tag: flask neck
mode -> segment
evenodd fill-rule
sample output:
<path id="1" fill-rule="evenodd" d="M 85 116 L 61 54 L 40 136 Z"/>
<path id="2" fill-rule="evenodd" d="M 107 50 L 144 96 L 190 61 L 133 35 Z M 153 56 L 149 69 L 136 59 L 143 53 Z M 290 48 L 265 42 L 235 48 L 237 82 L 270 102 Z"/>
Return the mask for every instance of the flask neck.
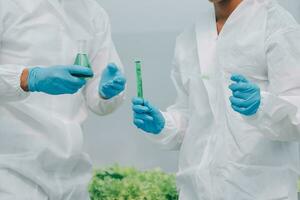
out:
<path id="1" fill-rule="evenodd" d="M 78 53 L 81 54 L 87 54 L 88 52 L 87 41 L 85 40 L 79 40 L 78 43 Z"/>

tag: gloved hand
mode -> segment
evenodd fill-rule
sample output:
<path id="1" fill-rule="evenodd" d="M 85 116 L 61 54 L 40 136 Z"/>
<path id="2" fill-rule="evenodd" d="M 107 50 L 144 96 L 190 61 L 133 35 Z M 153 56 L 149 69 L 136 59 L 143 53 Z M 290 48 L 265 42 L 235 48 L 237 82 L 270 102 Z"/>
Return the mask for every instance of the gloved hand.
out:
<path id="1" fill-rule="evenodd" d="M 111 63 L 112 64 L 109 64 L 103 72 L 99 87 L 99 94 L 105 99 L 110 99 L 117 95 L 123 91 L 124 91 L 126 83 L 126 79 L 122 73 L 119 69 L 115 64 Z"/>
<path id="2" fill-rule="evenodd" d="M 139 128 L 145 131 L 146 132 L 154 134 L 158 134 L 161 132 L 165 125 L 165 120 L 163 116 L 159 110 L 152 106 L 149 102 L 144 100 L 140 98 L 134 98 L 132 101 L 133 107 L 132 107 L 134 114 L 134 124 Z"/>
<path id="3" fill-rule="evenodd" d="M 231 104 L 233 109 L 237 112 L 242 114 L 248 116 L 254 115 L 257 111 L 260 105 L 261 101 L 260 89 L 256 84 L 252 83 L 245 78 L 244 76 L 240 75 L 233 75 L 231 78 L 232 81 L 237 82 L 232 84 L 228 87 L 233 91 L 233 96 L 230 97 Z"/>
<path id="4" fill-rule="evenodd" d="M 28 85 L 28 90 L 31 92 L 42 92 L 53 95 L 69 94 L 73 94 L 75 93 L 86 84 L 85 79 L 76 77 L 77 76 L 93 76 L 92 70 L 86 67 L 79 66 L 75 65 L 68 66 L 55 66 L 44 68 L 36 67 L 29 69 L 29 74 L 27 79 Z"/>

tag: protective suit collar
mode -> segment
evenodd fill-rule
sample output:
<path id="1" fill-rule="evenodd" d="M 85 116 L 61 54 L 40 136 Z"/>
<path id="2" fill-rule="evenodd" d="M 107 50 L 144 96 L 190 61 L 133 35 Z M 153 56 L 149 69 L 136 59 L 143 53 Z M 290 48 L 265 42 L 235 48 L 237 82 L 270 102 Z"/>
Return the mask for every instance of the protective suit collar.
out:
<path id="1" fill-rule="evenodd" d="M 217 53 L 220 45 L 221 47 L 224 41 L 233 34 L 236 35 L 236 31 L 241 31 L 241 26 L 237 30 L 236 26 L 240 26 L 241 20 L 246 20 L 250 18 L 246 17 L 252 12 L 248 9 L 253 9 L 253 13 L 257 9 L 255 5 L 259 0 L 243 0 L 239 5 L 233 12 L 229 17 L 224 25 L 222 30 L 218 35 L 216 23 L 216 16 L 213 4 L 208 5 L 208 12 L 206 12 L 204 16 L 205 20 L 201 20 L 201 23 L 196 24 L 196 30 L 197 46 L 199 61 L 201 67 L 200 70 L 202 77 L 203 83 L 206 89 L 208 94 L 212 112 L 214 116 L 223 116 L 220 112 L 222 106 L 219 99 L 225 97 L 217 96 L 227 90 L 225 89 L 222 84 L 225 79 L 229 80 L 230 79 L 229 75 L 231 74 L 230 67 L 226 66 L 224 69 L 221 63 L 217 63 L 219 59 L 218 56 L 223 52 Z M 217 106 L 211 106 L 219 104 L 220 108 Z M 220 122 L 220 120 L 215 119 L 215 120 Z M 217 90 L 213 88 L 219 88 Z"/>
<path id="2" fill-rule="evenodd" d="M 242 19 L 247 17 L 249 12 L 249 8 L 250 9 L 256 8 L 252 6 L 258 2 L 258 1 L 262 1 L 260 0 L 243 0 L 231 14 L 226 21 L 221 32 L 219 33 L 219 37 L 223 37 L 224 33 L 225 35 L 232 30 L 234 30 L 236 29 L 231 26 L 233 26 L 237 23 L 239 23 Z M 216 16 L 215 10 L 213 9 L 214 10 L 210 13 L 213 13 L 214 16 Z M 262 2 L 266 2 L 270 0 L 266 0 Z M 216 31 L 217 31 L 216 27 L 215 30 Z"/>

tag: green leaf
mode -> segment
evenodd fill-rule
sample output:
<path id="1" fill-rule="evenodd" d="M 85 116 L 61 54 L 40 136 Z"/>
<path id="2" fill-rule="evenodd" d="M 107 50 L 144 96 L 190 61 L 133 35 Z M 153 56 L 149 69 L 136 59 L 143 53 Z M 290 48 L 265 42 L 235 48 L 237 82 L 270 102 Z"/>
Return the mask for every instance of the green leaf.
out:
<path id="1" fill-rule="evenodd" d="M 104 169 L 99 169 L 94 172 L 94 176 L 89 186 L 89 191 L 91 196 L 91 200 L 153 200 L 157 199 L 162 200 L 178 200 L 178 193 L 176 187 L 176 183 L 174 174 L 167 174 L 158 169 L 143 172 L 139 171 L 134 168 L 123 168 L 117 165 L 114 166 Z"/>

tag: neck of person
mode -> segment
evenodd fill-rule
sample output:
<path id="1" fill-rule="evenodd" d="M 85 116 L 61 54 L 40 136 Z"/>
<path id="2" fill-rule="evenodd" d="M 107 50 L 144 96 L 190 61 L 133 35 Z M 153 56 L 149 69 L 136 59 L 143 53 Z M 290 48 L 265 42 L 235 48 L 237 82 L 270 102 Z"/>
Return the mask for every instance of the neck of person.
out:
<path id="1" fill-rule="evenodd" d="M 224 25 L 229 17 L 232 13 L 239 5 L 242 1 L 243 0 L 223 0 L 219 2 L 215 2 L 214 5 L 215 9 L 217 26 L 218 34 L 222 31 Z"/>

